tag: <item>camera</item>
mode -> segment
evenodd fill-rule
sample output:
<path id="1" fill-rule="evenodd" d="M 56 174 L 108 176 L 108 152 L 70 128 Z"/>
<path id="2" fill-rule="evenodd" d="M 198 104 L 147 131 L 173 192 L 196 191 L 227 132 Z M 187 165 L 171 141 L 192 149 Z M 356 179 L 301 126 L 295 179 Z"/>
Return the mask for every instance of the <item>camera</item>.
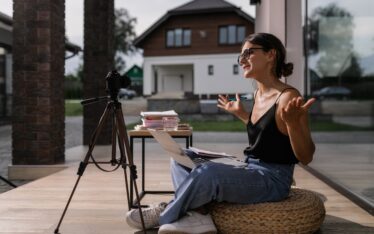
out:
<path id="1" fill-rule="evenodd" d="M 118 94 L 120 89 L 122 88 L 126 88 L 130 86 L 131 82 L 130 78 L 126 75 L 121 76 L 116 70 L 112 70 L 114 71 L 109 72 L 106 77 L 106 90 L 110 96 L 112 100 L 117 100 Z"/>

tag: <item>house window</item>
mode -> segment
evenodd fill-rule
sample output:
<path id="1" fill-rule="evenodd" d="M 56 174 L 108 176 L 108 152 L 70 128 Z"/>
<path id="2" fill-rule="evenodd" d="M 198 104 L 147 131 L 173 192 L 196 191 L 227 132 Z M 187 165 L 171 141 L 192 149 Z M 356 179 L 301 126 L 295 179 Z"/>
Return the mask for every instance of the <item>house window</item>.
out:
<path id="1" fill-rule="evenodd" d="M 237 25 L 228 25 L 224 26 L 220 26 L 219 29 L 219 44 L 224 45 L 229 45 L 238 44 L 242 43 L 245 37 L 246 33 L 245 26 Z"/>
<path id="2" fill-rule="evenodd" d="M 214 66 L 212 65 L 208 65 L 208 75 L 213 75 L 214 73 Z"/>
<path id="3" fill-rule="evenodd" d="M 227 44 L 227 27 L 220 27 L 219 30 L 219 44 Z"/>
<path id="4" fill-rule="evenodd" d="M 233 74 L 236 75 L 239 73 L 239 68 L 237 64 L 234 64 L 233 67 Z"/>
<path id="5" fill-rule="evenodd" d="M 189 29 L 175 28 L 177 29 L 172 29 L 167 31 L 166 36 L 166 46 L 169 47 L 179 47 L 190 46 L 191 44 L 191 30 Z"/>

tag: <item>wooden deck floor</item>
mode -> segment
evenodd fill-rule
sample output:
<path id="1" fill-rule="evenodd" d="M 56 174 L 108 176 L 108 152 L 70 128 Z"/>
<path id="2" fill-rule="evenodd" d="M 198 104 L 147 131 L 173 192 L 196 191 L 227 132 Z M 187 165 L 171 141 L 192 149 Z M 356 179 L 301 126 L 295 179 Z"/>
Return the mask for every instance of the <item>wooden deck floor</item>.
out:
<path id="1" fill-rule="evenodd" d="M 30 183 L 0 195 L 0 233 L 53 233 L 69 195 L 78 176 L 76 174 L 79 163 L 68 158 L 68 162 L 72 165 L 67 169 Z M 104 173 L 89 164 L 80 182 L 64 220 L 60 228 L 60 233 L 86 234 L 138 233 L 127 225 L 124 218 L 127 210 L 127 200 L 123 174 L 121 169 L 111 173 Z M 319 233 L 374 233 L 374 217 L 341 195 L 300 167 L 296 167 L 295 176 L 298 187 L 310 189 L 319 193 L 324 197 L 327 213 L 325 221 Z M 150 147 L 146 170 L 147 189 L 171 190 L 171 183 L 168 167 L 168 159 L 159 147 Z M 147 195 L 142 201 L 143 205 L 163 201 L 167 201 L 172 197 L 169 195 Z M 110 154 L 108 148 L 103 147 L 99 156 L 104 157 Z M 72 153 L 76 155 L 85 152 L 85 148 L 78 148 Z"/>

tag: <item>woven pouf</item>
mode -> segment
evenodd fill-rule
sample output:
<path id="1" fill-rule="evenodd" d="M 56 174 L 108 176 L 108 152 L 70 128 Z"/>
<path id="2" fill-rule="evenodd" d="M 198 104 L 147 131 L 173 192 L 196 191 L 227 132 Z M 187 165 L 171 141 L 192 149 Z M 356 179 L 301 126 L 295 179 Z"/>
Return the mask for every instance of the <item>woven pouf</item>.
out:
<path id="1" fill-rule="evenodd" d="M 312 233 L 318 230 L 324 220 L 325 214 L 325 210 L 323 202 L 317 194 L 308 190 L 297 188 L 292 188 L 289 197 L 283 201 L 244 205 L 240 204 L 224 203 L 212 203 L 210 208 L 212 217 L 219 233 L 226 234 L 231 234 L 242 233 L 244 234 L 251 233 Z"/>

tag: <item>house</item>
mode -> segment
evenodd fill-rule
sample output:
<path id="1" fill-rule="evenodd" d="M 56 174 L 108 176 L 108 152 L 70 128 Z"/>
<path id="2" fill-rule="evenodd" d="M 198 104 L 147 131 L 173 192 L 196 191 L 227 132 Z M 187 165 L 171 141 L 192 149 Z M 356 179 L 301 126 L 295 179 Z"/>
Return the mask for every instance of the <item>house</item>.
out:
<path id="1" fill-rule="evenodd" d="M 143 66 L 144 76 L 143 91 L 145 96 L 161 93 L 177 92 L 202 96 L 226 93 L 249 93 L 253 87 L 249 80 L 244 79 L 240 68 L 237 62 L 243 40 L 247 35 L 254 32 L 254 19 L 239 8 L 223 0 L 195 0 L 170 10 L 135 40 L 135 46 L 144 49 L 144 62 Z"/>
<path id="2" fill-rule="evenodd" d="M 137 65 L 133 65 L 130 69 L 125 72 L 125 76 L 126 75 L 130 78 L 131 82 L 131 86 L 130 87 L 136 91 L 138 95 L 142 95 L 143 91 L 143 69 Z"/>
<path id="3" fill-rule="evenodd" d="M 13 91 L 12 90 L 12 56 L 13 26 L 13 19 L 9 16 L 0 12 L 0 120 L 7 117 L 11 116 L 12 96 Z M 65 47 L 66 55 L 65 59 L 68 59 L 78 54 L 82 49 L 78 46 L 66 40 L 65 43 Z"/>

